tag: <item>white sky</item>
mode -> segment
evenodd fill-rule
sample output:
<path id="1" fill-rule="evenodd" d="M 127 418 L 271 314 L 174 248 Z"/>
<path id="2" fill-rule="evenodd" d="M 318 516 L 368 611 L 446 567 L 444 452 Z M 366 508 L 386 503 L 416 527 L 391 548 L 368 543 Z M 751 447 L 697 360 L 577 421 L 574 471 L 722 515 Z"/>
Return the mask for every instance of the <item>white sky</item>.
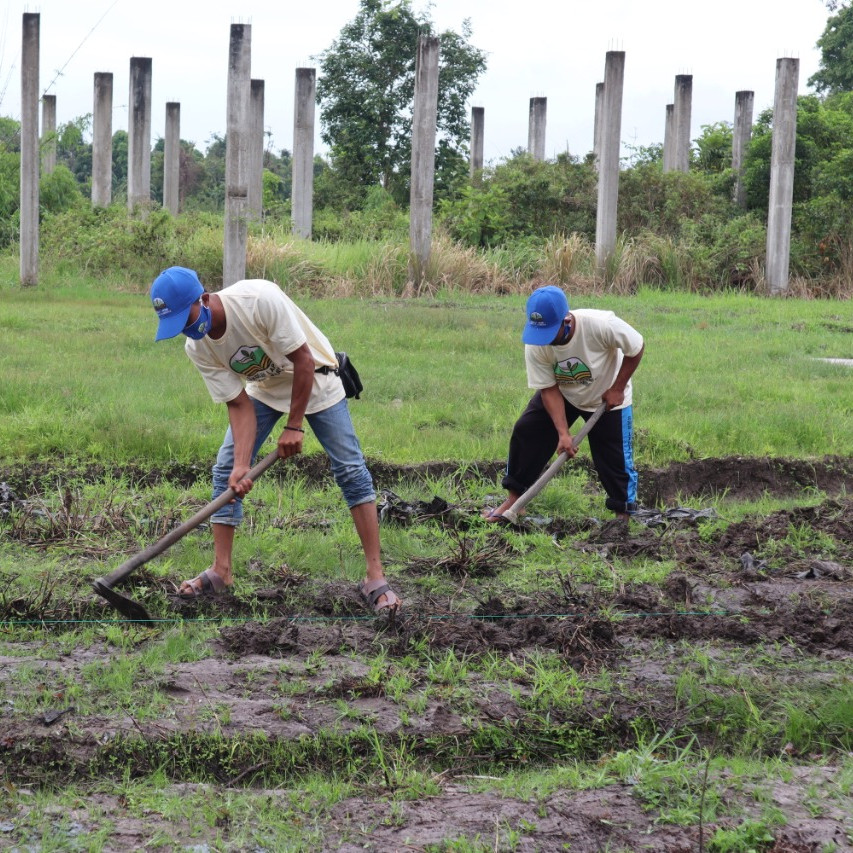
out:
<path id="1" fill-rule="evenodd" d="M 431 15 L 438 28 L 459 30 L 465 17 L 472 21 L 472 44 L 488 52 L 488 67 L 469 105 L 485 107 L 485 161 L 496 163 L 516 147 L 526 147 L 529 98 L 540 95 L 548 98 L 546 154 L 549 158 L 564 150 L 581 156 L 592 148 L 595 84 L 603 80 L 606 51 L 626 51 L 622 136 L 624 144 L 646 145 L 662 141 L 666 104 L 672 103 L 675 74 L 693 74 L 692 139 L 701 134 L 701 125 L 733 120 L 736 90 L 754 90 L 756 115 L 773 103 L 776 60 L 781 57 L 800 58 L 799 93 L 808 92 L 807 79 L 818 69 L 819 53 L 815 47 L 830 14 L 820 0 L 587 0 L 433 0 Z M 166 101 L 181 102 L 181 136 L 205 150 L 212 133 L 225 133 L 227 63 L 231 22 L 252 24 L 252 77 L 265 80 L 266 129 L 272 133 L 272 150 L 292 147 L 294 73 L 297 67 L 317 65 L 310 58 L 326 49 L 358 11 L 359 0 L 229 0 L 46 0 L 21 5 L 0 1 L 0 114 L 20 118 L 20 62 L 22 13 L 40 12 L 40 89 L 56 96 L 58 124 L 92 112 L 94 72 L 114 73 L 114 130 L 126 129 L 130 57 L 152 57 L 152 143 L 164 133 Z M 426 8 L 425 0 L 415 0 L 415 9 Z"/>

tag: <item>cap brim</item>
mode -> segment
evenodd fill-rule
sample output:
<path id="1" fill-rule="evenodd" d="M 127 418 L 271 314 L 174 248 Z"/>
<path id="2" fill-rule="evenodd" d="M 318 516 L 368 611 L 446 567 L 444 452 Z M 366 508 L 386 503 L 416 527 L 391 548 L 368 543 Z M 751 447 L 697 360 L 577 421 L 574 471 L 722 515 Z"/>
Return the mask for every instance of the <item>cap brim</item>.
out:
<path id="1" fill-rule="evenodd" d="M 562 323 L 562 318 L 555 326 L 544 327 L 529 325 L 525 326 L 522 335 L 522 342 L 529 345 L 544 346 L 551 344 L 555 337 Z"/>
<path id="2" fill-rule="evenodd" d="M 179 334 L 185 327 L 192 308 L 192 303 L 183 311 L 179 312 L 160 318 L 155 341 L 171 338 Z"/>

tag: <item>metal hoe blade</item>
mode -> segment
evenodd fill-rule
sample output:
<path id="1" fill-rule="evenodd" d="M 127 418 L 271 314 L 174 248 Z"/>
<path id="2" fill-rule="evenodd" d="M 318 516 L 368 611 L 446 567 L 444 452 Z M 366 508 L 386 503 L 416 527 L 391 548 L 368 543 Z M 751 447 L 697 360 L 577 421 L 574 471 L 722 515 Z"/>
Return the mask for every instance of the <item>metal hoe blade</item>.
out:
<path id="1" fill-rule="evenodd" d="M 143 605 L 120 593 L 103 583 L 100 578 L 92 583 L 93 589 L 116 609 L 120 613 L 128 619 L 132 621 L 147 622 L 152 620 L 147 610 Z"/>

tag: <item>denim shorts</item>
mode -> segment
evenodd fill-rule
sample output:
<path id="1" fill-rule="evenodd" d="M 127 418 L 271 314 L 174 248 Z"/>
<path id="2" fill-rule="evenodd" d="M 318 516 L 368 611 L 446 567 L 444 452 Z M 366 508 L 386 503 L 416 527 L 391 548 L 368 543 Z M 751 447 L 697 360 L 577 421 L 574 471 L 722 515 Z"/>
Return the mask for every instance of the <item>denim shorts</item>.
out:
<path id="1" fill-rule="evenodd" d="M 333 476 L 349 508 L 376 500 L 376 496 L 371 474 L 368 470 L 352 423 L 346 398 L 324 410 L 305 416 L 314 434 L 329 457 Z M 232 432 L 229 426 L 213 467 L 213 499 L 226 491 L 234 460 L 234 444 Z M 257 433 L 252 455 L 253 463 L 260 448 L 284 413 L 275 410 L 257 399 L 251 398 L 254 406 L 257 423 Z M 237 526 L 241 523 L 243 514 L 242 499 L 238 498 L 213 514 L 211 518 L 212 523 Z"/>

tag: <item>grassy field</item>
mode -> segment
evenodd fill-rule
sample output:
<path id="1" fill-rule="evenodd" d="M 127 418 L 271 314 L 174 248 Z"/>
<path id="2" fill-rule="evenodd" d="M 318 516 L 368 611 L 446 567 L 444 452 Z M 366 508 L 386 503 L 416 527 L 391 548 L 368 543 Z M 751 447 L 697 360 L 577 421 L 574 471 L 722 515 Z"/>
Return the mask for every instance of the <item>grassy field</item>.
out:
<path id="1" fill-rule="evenodd" d="M 670 503 L 709 511 L 706 519 L 615 529 L 602 520 L 604 500 L 582 452 L 531 506 L 532 521 L 522 528 L 494 527 L 478 514 L 500 491 L 497 472 L 512 425 L 527 399 L 520 337 L 524 297 L 443 292 L 430 298 L 316 298 L 300 292 L 296 300 L 360 369 L 366 393 L 350 405 L 368 460 L 380 473 L 383 559 L 408 606 L 392 626 L 367 614 L 353 591 L 364 565 L 348 514 L 322 466 L 279 466 L 256 484 L 235 546 L 235 590 L 222 600 L 182 602 L 175 585 L 211 564 L 209 530 L 195 532 L 136 572 L 126 591 L 157 615 L 149 624 L 124 623 L 91 592 L 89 582 L 172 529 L 209 499 L 209 468 L 227 421 L 175 340 L 157 343 L 146 286 L 49 277 L 37 289 L 21 291 L 9 269 L 0 281 L 0 328 L 4 345 L 0 400 L 0 848 L 47 851 L 419 850 L 428 853 L 503 851 L 837 851 L 853 849 L 853 596 L 853 503 L 849 496 L 853 450 L 853 386 L 849 370 L 819 359 L 852 357 L 850 303 L 660 292 L 569 298 L 574 306 L 610 308 L 643 332 L 647 351 L 635 379 L 637 462 L 643 479 L 669 485 Z M 717 493 L 686 492 L 667 466 L 733 472 L 731 488 L 717 476 Z M 837 473 L 831 490 L 808 478 L 821 464 Z"/>
<path id="2" fill-rule="evenodd" d="M 849 369 L 818 360 L 850 356 L 850 304 L 828 301 L 771 300 L 733 294 L 709 297 L 645 290 L 634 297 L 579 297 L 572 305 L 612 309 L 643 333 L 647 350 L 636 377 L 637 460 L 644 464 L 723 455 L 849 455 L 853 449 L 853 399 Z M 0 322 L 5 348 L 0 400 L 0 460 L 71 458 L 78 461 L 163 463 L 209 460 L 220 443 L 226 413 L 214 406 L 177 340 L 154 343 L 155 320 L 143 284 L 133 291 L 83 280 L 49 281 L 31 292 L 0 284 Z M 429 299 L 297 299 L 336 345 L 352 354 L 367 388 L 351 408 L 367 455 L 400 464 L 436 460 L 496 459 L 504 456 L 509 429 L 528 398 L 520 339 L 524 296 L 473 296 L 451 292 Z"/>

